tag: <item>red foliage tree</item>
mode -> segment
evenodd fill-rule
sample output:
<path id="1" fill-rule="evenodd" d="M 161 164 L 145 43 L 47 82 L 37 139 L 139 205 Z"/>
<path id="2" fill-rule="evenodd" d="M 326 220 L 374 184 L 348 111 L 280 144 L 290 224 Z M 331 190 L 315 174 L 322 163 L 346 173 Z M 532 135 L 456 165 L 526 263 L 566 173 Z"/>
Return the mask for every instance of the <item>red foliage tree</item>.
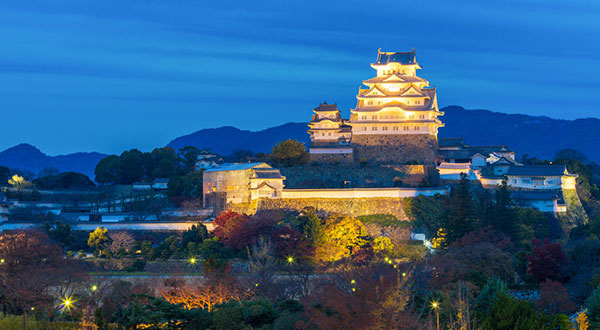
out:
<path id="1" fill-rule="evenodd" d="M 532 241 L 534 245 L 533 253 L 527 256 L 528 266 L 528 273 L 540 282 L 546 279 L 559 280 L 562 278 L 562 270 L 567 264 L 567 257 L 564 253 L 560 244 L 561 243 L 551 243 L 547 237 L 542 245 L 540 240 L 534 239 Z"/>
<path id="2" fill-rule="evenodd" d="M 303 260 L 310 258 L 314 255 L 314 251 L 309 240 L 307 240 L 301 232 L 288 227 L 283 227 L 277 229 L 272 232 L 271 237 L 272 242 L 274 243 L 277 256 L 281 258 L 292 257 L 296 259 Z"/>
<path id="3" fill-rule="evenodd" d="M 0 266 L 0 285 L 4 302 L 11 307 L 12 312 L 19 312 L 23 309 L 48 304 L 53 300 L 49 289 L 52 285 L 57 286 L 65 276 L 62 270 L 77 272 L 64 264 L 68 263 L 63 258 L 61 247 L 51 242 L 47 235 L 41 232 L 31 230 L 23 231 L 5 232 L 0 235 L 0 255 L 2 259 Z"/>
<path id="4" fill-rule="evenodd" d="M 249 220 L 249 216 L 230 211 L 222 212 L 218 217 L 214 219 L 213 223 L 215 228 L 213 233 L 222 241 L 226 244 L 230 237 L 233 231 L 239 226 Z"/>
<path id="5" fill-rule="evenodd" d="M 547 313 L 551 315 L 562 313 L 568 315 L 574 311 L 576 307 L 572 300 L 571 300 L 565 287 L 561 283 L 547 279 L 540 284 L 540 298 L 536 304 Z"/>

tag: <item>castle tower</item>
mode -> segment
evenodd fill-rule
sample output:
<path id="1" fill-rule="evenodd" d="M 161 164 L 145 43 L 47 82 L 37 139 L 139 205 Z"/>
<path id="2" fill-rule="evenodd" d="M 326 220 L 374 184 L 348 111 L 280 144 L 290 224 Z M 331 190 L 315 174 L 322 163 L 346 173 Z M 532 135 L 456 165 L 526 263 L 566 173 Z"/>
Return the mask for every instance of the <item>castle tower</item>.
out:
<path id="1" fill-rule="evenodd" d="M 417 62 L 414 49 L 412 52 L 378 52 L 377 62 L 370 65 L 377 71 L 377 76 L 362 82 L 367 88 L 359 88 L 356 108 L 351 110 L 351 114 L 348 123 L 352 128 L 352 144 L 354 148 L 354 156 L 356 160 L 365 160 L 369 162 L 386 163 L 398 163 L 415 162 L 425 164 L 433 163 L 436 157 L 438 128 L 445 126 L 437 117 L 443 115 L 438 108 L 435 87 L 430 87 L 429 82 L 417 76 L 415 71 L 422 68 Z"/>
<path id="2" fill-rule="evenodd" d="M 316 162 L 323 162 L 327 163 L 334 162 L 352 163 L 353 158 L 352 148 L 349 146 L 351 138 L 351 127 L 345 124 L 338 109 L 336 104 L 327 104 L 326 101 L 313 110 L 314 114 L 310 123 L 308 124 L 309 128 L 308 132 L 311 140 L 311 145 L 309 150 L 311 161 Z"/>

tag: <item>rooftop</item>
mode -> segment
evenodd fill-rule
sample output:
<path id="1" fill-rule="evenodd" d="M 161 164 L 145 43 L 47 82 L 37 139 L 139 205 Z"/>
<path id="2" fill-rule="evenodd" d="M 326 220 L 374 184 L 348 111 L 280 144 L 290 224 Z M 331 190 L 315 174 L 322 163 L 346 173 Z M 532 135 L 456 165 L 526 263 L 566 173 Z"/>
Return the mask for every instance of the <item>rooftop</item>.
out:
<path id="1" fill-rule="evenodd" d="M 383 52 L 379 51 L 377 60 L 376 64 L 384 65 L 391 62 L 405 64 L 405 65 L 412 64 L 416 64 L 416 59 L 415 52 L 414 50 L 410 52 Z"/>
<path id="2" fill-rule="evenodd" d="M 338 111 L 337 104 L 327 104 L 327 102 L 324 102 L 317 107 L 312 110 L 315 111 Z"/>
<path id="3" fill-rule="evenodd" d="M 271 167 L 267 164 L 263 162 L 255 162 L 253 163 L 226 163 L 204 171 L 205 172 L 231 171 L 244 170 L 250 169 L 261 165 L 266 165 L 263 167 L 267 168 Z"/>
<path id="4" fill-rule="evenodd" d="M 256 169 L 255 172 L 255 176 L 256 178 L 267 179 L 278 179 L 283 178 L 283 177 L 278 169 Z"/>
<path id="5" fill-rule="evenodd" d="M 524 165 L 522 166 L 511 166 L 506 174 L 508 176 L 562 176 L 568 173 L 565 165 Z"/>
<path id="6" fill-rule="evenodd" d="M 438 141 L 438 143 L 440 148 L 445 147 L 464 146 L 464 139 L 461 137 L 457 137 L 459 138 L 440 138 Z"/>

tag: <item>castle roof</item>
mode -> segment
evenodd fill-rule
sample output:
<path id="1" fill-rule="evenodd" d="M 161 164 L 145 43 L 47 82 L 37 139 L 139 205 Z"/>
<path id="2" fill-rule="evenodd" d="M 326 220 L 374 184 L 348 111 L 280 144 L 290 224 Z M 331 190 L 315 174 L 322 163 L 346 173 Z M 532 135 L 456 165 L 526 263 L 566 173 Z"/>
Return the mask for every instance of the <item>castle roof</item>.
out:
<path id="1" fill-rule="evenodd" d="M 449 147 L 460 147 L 464 146 L 464 139 L 461 137 L 457 138 L 440 138 L 438 142 L 438 144 L 440 148 Z"/>
<path id="2" fill-rule="evenodd" d="M 215 167 L 204 171 L 205 172 L 231 171 L 244 170 L 250 169 L 256 167 L 261 166 L 261 168 L 271 168 L 268 164 L 261 162 L 257 162 L 253 163 L 226 163 Z"/>
<path id="3" fill-rule="evenodd" d="M 260 168 L 262 169 L 256 169 L 254 170 L 255 176 L 254 175 L 255 178 L 266 179 L 282 179 L 283 177 L 278 169 L 264 169 Z"/>
<path id="4" fill-rule="evenodd" d="M 569 175 L 565 165 L 523 165 L 521 166 L 511 166 L 506 174 L 508 176 L 558 176 Z"/>
<path id="5" fill-rule="evenodd" d="M 316 112 L 321 111 L 338 111 L 337 104 L 327 104 L 327 102 L 324 102 L 317 107 L 312 110 Z"/>
<path id="6" fill-rule="evenodd" d="M 376 64 L 380 65 L 384 65 L 392 62 L 394 63 L 398 63 L 406 65 L 412 64 L 416 64 L 416 59 L 415 52 L 414 50 L 410 52 L 383 52 L 379 51 L 377 60 Z"/>

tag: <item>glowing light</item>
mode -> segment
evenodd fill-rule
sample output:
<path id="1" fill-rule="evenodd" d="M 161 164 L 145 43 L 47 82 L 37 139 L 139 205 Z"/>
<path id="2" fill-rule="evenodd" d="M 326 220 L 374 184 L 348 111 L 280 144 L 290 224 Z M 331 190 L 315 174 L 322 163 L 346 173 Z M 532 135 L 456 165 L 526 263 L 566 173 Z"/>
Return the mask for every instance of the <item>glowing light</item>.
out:
<path id="1" fill-rule="evenodd" d="M 5 263 L 5 259 L 3 257 L 1 260 L 0 258 L 0 263 Z"/>
<path id="2" fill-rule="evenodd" d="M 402 275 L 404 278 L 406 275 L 406 273 L 403 272 Z"/>
<path id="3" fill-rule="evenodd" d="M 66 297 L 61 299 L 62 304 L 60 305 L 60 309 L 64 311 L 65 310 L 70 310 L 73 305 L 73 301 L 71 297 Z"/>
<path id="4" fill-rule="evenodd" d="M 356 288 L 352 288 L 352 291 L 355 292 L 356 290 Z"/>
<path id="5" fill-rule="evenodd" d="M 394 268 L 397 268 L 397 265 L 394 265 Z"/>
<path id="6" fill-rule="evenodd" d="M 35 309 L 35 307 L 31 307 L 31 310 L 34 311 Z"/>
<path id="7" fill-rule="evenodd" d="M 351 281 L 351 284 L 355 284 L 356 282 L 353 278 Z"/>
<path id="8" fill-rule="evenodd" d="M 194 258 L 190 258 L 190 262 L 191 264 L 195 264 L 196 263 L 196 259 Z"/>
<path id="9" fill-rule="evenodd" d="M 93 285 L 91 288 L 92 291 L 94 292 L 99 288 L 95 285 Z"/>
<path id="10" fill-rule="evenodd" d="M 432 308 L 437 309 L 439 306 L 438 302 L 434 301 L 432 301 L 431 306 Z"/>
<path id="11" fill-rule="evenodd" d="M 294 262 L 294 258 L 292 256 L 288 256 L 290 257 L 287 257 L 287 262 L 291 264 L 292 263 Z"/>

